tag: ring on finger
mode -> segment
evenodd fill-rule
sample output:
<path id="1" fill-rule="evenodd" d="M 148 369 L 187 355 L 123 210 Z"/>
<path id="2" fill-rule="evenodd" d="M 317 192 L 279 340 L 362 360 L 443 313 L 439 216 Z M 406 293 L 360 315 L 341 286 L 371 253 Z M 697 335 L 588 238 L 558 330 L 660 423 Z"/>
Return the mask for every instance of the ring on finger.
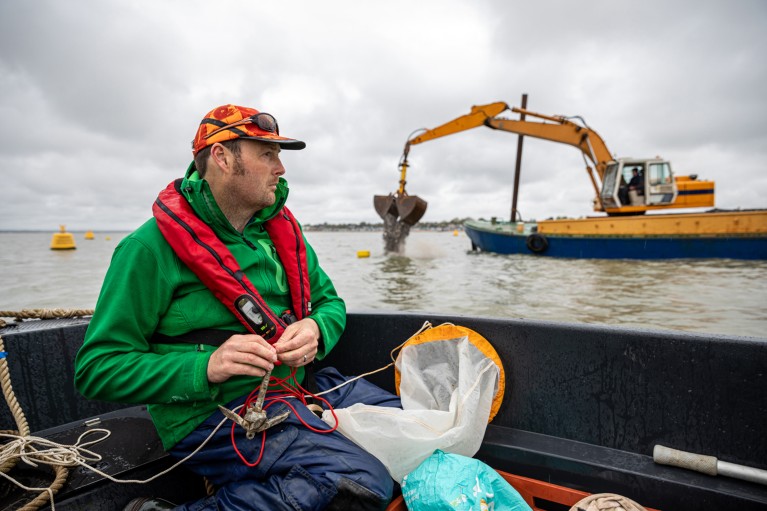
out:
<path id="1" fill-rule="evenodd" d="M 305 353 L 303 357 L 303 362 L 306 363 L 307 363 L 307 357 Z"/>

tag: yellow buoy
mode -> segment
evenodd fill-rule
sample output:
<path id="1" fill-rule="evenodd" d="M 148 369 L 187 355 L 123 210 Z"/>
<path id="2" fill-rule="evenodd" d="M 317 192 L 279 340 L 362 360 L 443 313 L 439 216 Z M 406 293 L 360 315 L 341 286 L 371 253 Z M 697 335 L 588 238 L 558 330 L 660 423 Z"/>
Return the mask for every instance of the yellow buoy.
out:
<path id="1" fill-rule="evenodd" d="M 66 232 L 65 225 L 60 225 L 60 232 L 54 233 L 51 241 L 50 250 L 65 250 L 76 249 L 74 237 L 71 233 Z"/>
<path id="2" fill-rule="evenodd" d="M 459 233 L 458 230 L 454 230 L 453 232 L 453 236 L 458 236 Z"/>
<path id="3" fill-rule="evenodd" d="M 370 251 L 368 250 L 361 250 L 357 251 L 357 257 L 360 258 L 366 258 L 370 256 Z"/>
<path id="4" fill-rule="evenodd" d="M 92 240 L 94 239 L 94 235 L 93 231 L 87 231 L 84 236 L 85 239 L 88 240 Z"/>

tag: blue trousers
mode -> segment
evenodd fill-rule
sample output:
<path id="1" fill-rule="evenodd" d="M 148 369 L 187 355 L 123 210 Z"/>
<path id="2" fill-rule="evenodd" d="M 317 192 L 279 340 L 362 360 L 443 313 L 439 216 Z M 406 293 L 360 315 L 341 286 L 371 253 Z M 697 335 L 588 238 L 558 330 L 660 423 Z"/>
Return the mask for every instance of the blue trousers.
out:
<path id="1" fill-rule="evenodd" d="M 246 466 L 234 451 L 230 435 L 232 423 L 227 423 L 217 431 L 206 447 L 184 464 L 190 470 L 207 478 L 217 489 L 215 495 L 181 506 L 176 509 L 194 511 L 284 510 L 299 511 L 334 509 L 383 510 L 392 497 L 393 482 L 386 468 L 373 456 L 337 432 L 326 434 L 311 431 L 291 412 L 286 420 L 267 430 L 261 462 L 255 467 Z M 400 398 L 361 379 L 323 396 L 335 408 L 343 408 L 359 402 L 371 405 L 401 407 Z M 216 412 L 169 452 L 174 458 L 182 459 L 197 448 L 223 418 L 221 412 Z M 235 441 L 242 455 L 252 464 L 261 453 L 261 433 L 249 441 L 241 427 L 235 425 Z M 316 373 L 315 378 L 320 392 L 329 389 L 347 380 L 335 368 L 324 368 Z M 297 400 L 291 399 L 292 403 L 303 420 L 316 429 L 326 430 L 330 427 Z M 283 403 L 275 403 L 266 410 L 270 418 L 288 409 Z M 231 409 L 243 403 L 246 396 L 226 405 Z"/>

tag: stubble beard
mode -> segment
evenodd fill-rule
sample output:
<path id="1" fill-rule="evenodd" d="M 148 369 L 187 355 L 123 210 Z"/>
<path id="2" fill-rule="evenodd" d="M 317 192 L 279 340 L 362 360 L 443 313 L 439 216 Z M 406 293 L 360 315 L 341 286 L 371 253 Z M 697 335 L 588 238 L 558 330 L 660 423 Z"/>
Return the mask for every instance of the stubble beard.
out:
<path id="1" fill-rule="evenodd" d="M 272 205 L 276 202 L 276 190 L 274 193 L 270 190 L 264 190 L 258 199 L 259 205 L 258 209 L 256 211 L 263 209 Z M 239 154 L 235 155 L 232 167 L 233 169 L 233 174 L 238 177 L 246 177 L 246 172 L 241 158 Z"/>

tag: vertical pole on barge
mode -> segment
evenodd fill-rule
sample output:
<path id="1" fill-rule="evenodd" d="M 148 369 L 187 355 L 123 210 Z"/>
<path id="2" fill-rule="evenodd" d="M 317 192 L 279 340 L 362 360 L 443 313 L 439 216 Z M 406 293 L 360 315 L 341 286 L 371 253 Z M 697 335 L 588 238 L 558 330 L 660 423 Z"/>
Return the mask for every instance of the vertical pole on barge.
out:
<path id="1" fill-rule="evenodd" d="M 517 213 L 517 201 L 520 175 L 522 151 L 523 145 L 523 135 L 519 134 L 518 140 L 516 160 L 512 202 L 510 223 L 514 223 L 516 221 Z M 527 107 L 527 94 L 523 92 L 521 103 L 521 109 L 525 110 Z M 520 115 L 520 120 L 525 121 L 525 114 L 523 111 Z"/>

